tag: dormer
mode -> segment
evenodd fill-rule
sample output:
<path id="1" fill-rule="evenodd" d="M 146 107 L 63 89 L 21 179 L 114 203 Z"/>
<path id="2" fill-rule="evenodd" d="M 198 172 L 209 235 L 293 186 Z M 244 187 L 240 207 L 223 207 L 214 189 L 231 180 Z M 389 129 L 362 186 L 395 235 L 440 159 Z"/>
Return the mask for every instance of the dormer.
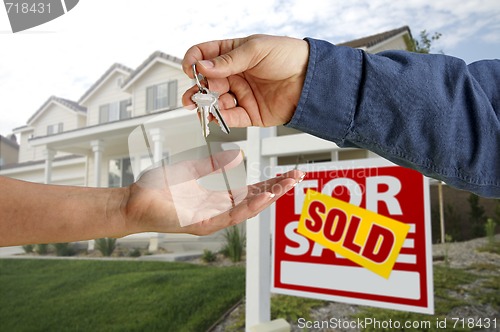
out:
<path id="1" fill-rule="evenodd" d="M 77 103 L 73 101 L 54 96 L 51 96 L 33 115 L 27 122 L 27 125 L 33 129 L 33 136 L 38 137 L 52 135 L 66 131 L 77 129 L 83 127 L 86 121 L 86 109 Z"/>
<path id="2" fill-rule="evenodd" d="M 131 95 L 121 89 L 124 82 L 133 70 L 116 62 L 91 86 L 79 100 L 79 104 L 87 107 L 87 126 L 91 126 L 126 119 L 131 117 Z"/>
<path id="3" fill-rule="evenodd" d="M 40 160 L 44 158 L 41 149 L 37 150 L 31 147 L 29 140 L 35 137 L 41 137 L 58 134 L 63 132 L 77 129 L 85 126 L 87 113 L 84 107 L 73 101 L 55 96 L 51 96 L 28 120 L 26 126 L 18 128 L 15 132 L 20 135 L 20 141 L 19 162 L 34 160 Z"/>
<path id="4" fill-rule="evenodd" d="M 192 85 L 191 80 L 183 73 L 180 59 L 162 52 L 156 51 L 147 58 L 128 78 L 124 83 L 123 88 L 124 91 L 130 93 L 133 97 L 132 114 L 135 116 L 176 109 L 182 106 L 181 99 L 182 95 L 181 92 L 184 91 Z"/>

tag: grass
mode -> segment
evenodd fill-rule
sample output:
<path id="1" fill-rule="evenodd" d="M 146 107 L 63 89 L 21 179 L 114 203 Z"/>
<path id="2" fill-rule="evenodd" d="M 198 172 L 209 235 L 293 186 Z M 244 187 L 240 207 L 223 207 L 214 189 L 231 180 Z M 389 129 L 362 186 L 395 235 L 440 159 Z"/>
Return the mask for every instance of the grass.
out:
<path id="1" fill-rule="evenodd" d="M 489 266 L 478 266 L 477 269 L 472 269 L 467 270 L 451 268 L 444 266 L 434 265 L 434 283 L 435 311 L 435 315 L 428 315 L 401 311 L 373 308 L 363 308 L 355 317 L 360 319 L 371 318 L 381 321 L 388 320 L 404 322 L 407 321 L 428 321 L 435 322 L 437 319 L 442 320 L 451 312 L 458 307 L 470 305 L 470 300 L 466 301 L 458 298 L 453 294 L 459 294 L 464 292 L 468 292 L 467 287 L 480 277 L 471 271 L 475 270 L 480 271 L 480 270 L 489 269 Z M 486 290 L 482 286 L 481 291 L 476 289 L 471 292 L 478 301 L 488 303 L 492 303 L 492 298 L 497 297 L 497 292 Z M 425 331 L 468 331 L 469 329 L 461 329 L 453 328 L 453 324 L 448 324 L 446 329 L 439 329 L 433 324 L 430 329 Z M 487 285 L 494 290 L 495 280 L 491 278 L 492 286 L 489 278 L 483 286 Z M 374 331 L 376 329 L 366 328 L 362 331 Z M 401 329 L 401 331 L 417 331 L 414 329 Z M 388 329 L 378 329 L 375 331 L 391 331 Z"/>
<path id="2" fill-rule="evenodd" d="M 200 331 L 204 331 L 230 307 L 244 296 L 244 267 L 215 268 L 182 263 L 116 261 L 0 259 L 0 326 L 2 331 Z"/>

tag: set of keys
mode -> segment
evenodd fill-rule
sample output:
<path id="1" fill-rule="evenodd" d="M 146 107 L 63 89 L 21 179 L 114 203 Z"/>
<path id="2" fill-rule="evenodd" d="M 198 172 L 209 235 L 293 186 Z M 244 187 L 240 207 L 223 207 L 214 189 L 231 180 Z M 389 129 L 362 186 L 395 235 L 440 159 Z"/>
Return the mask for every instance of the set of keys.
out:
<path id="1" fill-rule="evenodd" d="M 199 91 L 191 97 L 192 101 L 196 103 L 198 112 L 200 113 L 201 124 L 202 128 L 202 133 L 205 138 L 209 135 L 210 131 L 208 126 L 210 114 L 214 116 L 221 129 L 224 133 L 229 134 L 230 130 L 223 118 L 220 112 L 218 101 L 218 93 L 211 91 L 207 88 L 201 85 L 200 80 L 201 74 L 197 73 L 195 64 L 192 65 L 193 72 L 196 82 Z"/>

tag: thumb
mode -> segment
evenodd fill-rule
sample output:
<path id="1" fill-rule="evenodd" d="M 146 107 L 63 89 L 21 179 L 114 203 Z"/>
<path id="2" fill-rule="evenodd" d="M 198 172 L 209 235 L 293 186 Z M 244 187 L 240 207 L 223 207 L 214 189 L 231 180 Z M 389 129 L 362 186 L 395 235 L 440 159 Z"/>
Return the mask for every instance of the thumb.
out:
<path id="1" fill-rule="evenodd" d="M 256 66 L 260 61 L 258 45 L 253 40 L 241 39 L 234 39 L 233 41 L 234 45 L 232 50 L 226 53 L 220 55 L 212 59 L 198 61 L 197 68 L 201 74 L 209 78 L 223 78 L 244 72 Z"/>

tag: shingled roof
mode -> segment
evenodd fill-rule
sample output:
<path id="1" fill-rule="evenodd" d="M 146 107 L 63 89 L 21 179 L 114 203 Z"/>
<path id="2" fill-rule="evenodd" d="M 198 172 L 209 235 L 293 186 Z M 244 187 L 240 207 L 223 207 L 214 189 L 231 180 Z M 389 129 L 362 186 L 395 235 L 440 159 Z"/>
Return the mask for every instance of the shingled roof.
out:
<path id="1" fill-rule="evenodd" d="M 115 63 L 85 92 L 79 100 L 78 103 L 81 103 L 91 94 L 107 79 L 110 74 L 116 70 L 120 70 L 124 71 L 128 73 L 132 73 L 133 71 L 132 69 L 119 63 Z"/>
<path id="2" fill-rule="evenodd" d="M 176 57 L 165 53 L 160 51 L 156 51 L 150 55 L 146 60 L 133 71 L 125 81 L 122 86 L 125 90 L 127 86 L 127 85 L 136 79 L 136 77 L 140 75 L 151 63 L 157 59 L 164 59 L 169 61 L 180 65 L 182 63 L 182 59 Z"/>
<path id="3" fill-rule="evenodd" d="M 51 96 L 33 115 L 29 118 L 27 123 L 30 123 L 39 116 L 48 105 L 53 102 L 57 102 L 71 110 L 76 111 L 74 112 L 86 113 L 86 108 L 78 104 L 77 102 L 62 98 L 55 96 Z"/>
<path id="4" fill-rule="evenodd" d="M 401 33 L 406 32 L 411 36 L 411 32 L 409 26 L 404 26 L 399 28 L 369 36 L 342 43 L 336 44 L 342 46 L 348 46 L 354 48 L 359 48 L 364 47 L 369 48 L 375 45 L 393 37 Z"/>

